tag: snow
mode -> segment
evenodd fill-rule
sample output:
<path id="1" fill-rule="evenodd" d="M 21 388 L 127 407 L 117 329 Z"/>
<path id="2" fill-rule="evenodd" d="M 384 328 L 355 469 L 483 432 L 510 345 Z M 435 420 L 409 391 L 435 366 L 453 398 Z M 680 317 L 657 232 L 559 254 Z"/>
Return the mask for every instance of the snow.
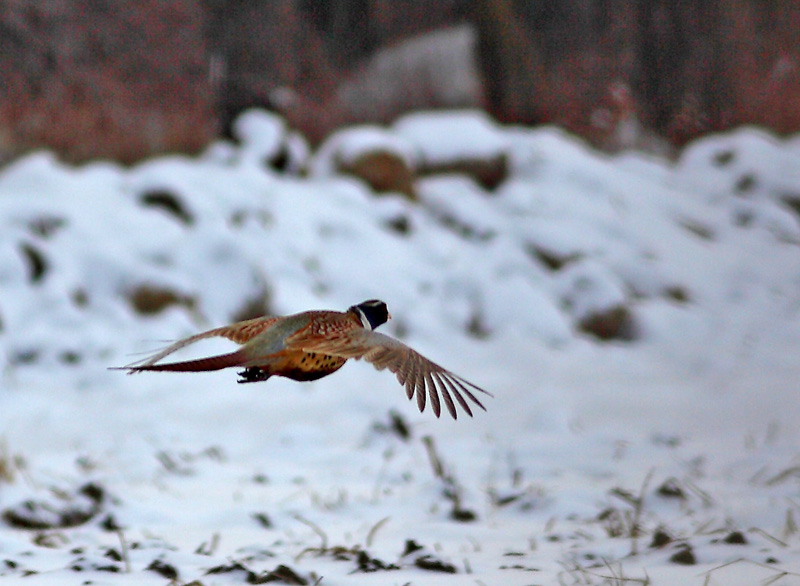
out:
<path id="1" fill-rule="evenodd" d="M 48 153 L 33 153 L 0 170 L 0 464 L 0 573 L 7 584 L 166 584 L 173 569 L 180 583 L 240 584 L 285 565 L 309 584 L 608 584 L 649 579 L 651 584 L 800 584 L 798 381 L 800 377 L 800 225 L 786 198 L 800 193 L 799 138 L 781 140 L 749 127 L 691 144 L 675 164 L 633 153 L 605 157 L 557 129 L 502 127 L 479 114 L 425 113 L 392 129 L 342 132 L 337 151 L 355 154 L 370 144 L 418 145 L 424 156 L 509 154 L 511 175 L 490 193 L 465 176 L 439 175 L 417 180 L 418 203 L 396 195 L 374 196 L 364 183 L 326 171 L 303 178 L 264 167 L 288 132 L 280 118 L 251 112 L 236 123 L 239 144 L 219 143 L 201 157 L 162 157 L 128 168 L 105 162 L 69 167 Z M 233 372 L 125 375 L 106 367 L 123 365 L 177 338 L 229 322 L 252 306 L 282 315 L 313 308 L 342 309 L 373 296 L 386 301 L 394 318 L 382 330 L 493 393 L 482 413 L 452 421 L 416 411 L 392 376 L 356 362 L 312 384 L 278 379 L 238 386 Z M 622 303 L 636 324 L 634 340 L 601 342 L 577 327 L 585 315 Z M 130 301 L 141 288 L 172 293 L 172 305 L 142 316 Z M 34 510 L 54 528 L 21 529 L 12 520 Z M 682 566 L 671 559 L 688 546 L 697 563 Z M 391 411 L 408 425 L 409 439 L 393 431 Z M 91 518 L 58 528 L 65 510 Z M 663 548 L 650 546 L 659 529 L 672 538 Z M 445 468 L 437 477 L 425 437 Z M 472 522 L 452 519 L 453 509 L 474 513 Z M 194 349 L 197 353 L 227 350 L 221 343 Z M 406 554 L 409 539 L 423 548 Z M 738 530 L 747 543 L 729 543 Z"/>
<path id="2" fill-rule="evenodd" d="M 508 139 L 493 120 L 485 113 L 479 110 L 463 110 L 459 111 L 426 111 L 410 113 L 400 117 L 391 128 L 399 135 L 418 148 L 426 165 L 435 166 L 451 163 L 455 161 L 485 158 L 490 159 L 504 154 L 507 149 Z"/>
<path id="3" fill-rule="evenodd" d="M 285 171 L 296 174 L 304 171 L 306 162 L 310 155 L 310 148 L 305 138 L 298 133 L 289 129 L 285 121 L 278 115 L 257 108 L 243 113 L 233 122 L 232 133 L 238 143 L 238 147 L 222 141 L 212 144 L 204 155 L 206 159 L 223 163 L 237 159 L 256 164 L 267 164 L 284 156 L 286 158 Z"/>

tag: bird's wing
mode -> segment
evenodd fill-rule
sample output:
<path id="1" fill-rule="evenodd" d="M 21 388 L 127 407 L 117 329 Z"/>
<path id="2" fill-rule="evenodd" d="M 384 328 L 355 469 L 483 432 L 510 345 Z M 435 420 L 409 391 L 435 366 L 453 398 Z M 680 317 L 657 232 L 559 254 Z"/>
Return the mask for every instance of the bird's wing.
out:
<path id="1" fill-rule="evenodd" d="M 465 396 L 482 409 L 487 410 L 472 391 L 476 391 L 492 396 L 490 393 L 431 361 L 408 346 L 388 336 L 369 330 L 361 328 L 334 336 L 322 337 L 301 333 L 286 339 L 287 347 L 346 358 L 363 359 L 371 363 L 378 370 L 387 369 L 395 374 L 400 384 L 404 385 L 409 400 L 415 396 L 420 411 L 424 411 L 428 399 L 435 414 L 438 418 L 441 411 L 440 396 L 451 416 L 456 420 L 457 412 L 453 397 L 467 414 L 472 416 L 472 411 Z"/>
<path id="2" fill-rule="evenodd" d="M 179 364 L 184 365 L 191 363 L 198 363 L 203 360 L 210 360 L 216 357 L 183 363 L 177 363 L 157 365 L 162 359 L 194 343 L 204 339 L 215 337 L 223 337 L 241 345 L 246 343 L 267 329 L 280 319 L 279 317 L 261 317 L 239 322 L 231 325 L 213 329 L 180 340 L 147 358 L 118 368 L 127 370 L 131 373 L 146 370 L 168 370 L 170 366 Z M 233 353 L 229 355 L 223 355 L 219 358 L 230 356 L 237 353 Z M 237 364 L 230 364 L 227 366 L 234 366 Z M 157 366 L 161 368 L 153 368 Z"/>

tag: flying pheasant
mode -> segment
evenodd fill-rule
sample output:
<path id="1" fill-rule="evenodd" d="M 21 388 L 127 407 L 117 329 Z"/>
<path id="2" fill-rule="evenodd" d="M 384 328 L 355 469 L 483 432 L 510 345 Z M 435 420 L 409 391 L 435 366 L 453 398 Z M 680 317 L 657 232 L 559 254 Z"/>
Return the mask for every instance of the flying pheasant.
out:
<path id="1" fill-rule="evenodd" d="M 367 360 L 378 370 L 387 369 L 396 375 L 400 384 L 404 385 L 409 399 L 415 396 L 420 412 L 424 411 L 428 399 L 437 418 L 441 412 L 440 396 L 452 418 L 457 419 L 455 400 L 468 415 L 472 416 L 470 405 L 466 398 L 485 411 L 485 407 L 472 391 L 477 391 L 492 396 L 488 392 L 434 363 L 398 340 L 374 331 L 391 317 L 383 301 L 372 299 L 350 307 L 346 312 L 328 311 L 308 311 L 282 317 L 261 317 L 210 330 L 181 340 L 145 360 L 121 367 L 130 374 L 145 371 L 199 372 L 234 367 L 241 368 L 239 383 L 265 381 L 272 376 L 281 376 L 298 381 L 312 381 L 336 372 L 350 358 Z M 180 362 L 160 363 L 162 359 L 195 342 L 212 337 L 224 337 L 241 345 L 240 349 L 230 353 Z"/>

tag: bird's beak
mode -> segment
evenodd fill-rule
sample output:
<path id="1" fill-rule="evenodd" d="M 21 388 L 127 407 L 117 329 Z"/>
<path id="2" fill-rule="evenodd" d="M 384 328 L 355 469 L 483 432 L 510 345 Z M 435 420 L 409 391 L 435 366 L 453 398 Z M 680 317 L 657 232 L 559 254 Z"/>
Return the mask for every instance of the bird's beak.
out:
<path id="1" fill-rule="evenodd" d="M 387 311 L 387 321 L 392 319 L 392 318 L 391 314 Z"/>

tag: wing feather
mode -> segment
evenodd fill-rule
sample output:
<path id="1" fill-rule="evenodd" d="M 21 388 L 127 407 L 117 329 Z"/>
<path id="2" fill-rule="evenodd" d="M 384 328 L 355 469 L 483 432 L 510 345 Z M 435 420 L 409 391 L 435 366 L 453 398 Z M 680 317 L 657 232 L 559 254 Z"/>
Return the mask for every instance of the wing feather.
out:
<path id="1" fill-rule="evenodd" d="M 404 386 L 409 399 L 413 399 L 415 394 L 418 408 L 422 412 L 429 401 L 436 417 L 440 414 L 442 400 L 453 419 L 457 417 L 456 402 L 468 415 L 472 416 L 472 410 L 467 399 L 485 411 L 484 406 L 470 389 L 489 395 L 487 391 L 436 364 L 403 343 L 383 334 L 365 329 L 354 330 L 323 337 L 310 335 L 297 335 L 286 340 L 287 347 L 351 359 L 362 359 L 372 364 L 378 370 L 386 369 L 395 374 L 400 384 Z"/>
<path id="2" fill-rule="evenodd" d="M 457 387 L 457 381 L 451 377 L 443 377 L 446 383 L 449 387 L 453 395 L 456 399 L 459 404 L 469 416 L 472 416 L 472 411 L 468 403 L 463 397 L 459 391 Z M 477 404 L 482 407 L 482 405 L 476 400 Z M 455 409 L 454 405 L 452 409 Z"/>
<path id="3" fill-rule="evenodd" d="M 424 378 L 423 387 L 427 387 L 429 389 L 433 389 L 432 396 L 436 396 L 436 390 L 434 381 L 434 377 L 430 371 L 424 373 Z M 438 413 L 436 416 L 439 417 Z"/>
<path id="4" fill-rule="evenodd" d="M 441 375 L 437 378 L 442 396 L 442 397 L 450 414 L 453 419 L 457 419 L 457 412 L 453 400 L 448 391 L 448 380 L 446 376 Z M 472 415 L 469 409 L 465 410 L 471 417 Z"/>
<path id="5" fill-rule="evenodd" d="M 417 368 L 412 360 L 401 365 L 396 372 L 405 372 L 406 376 L 406 393 L 409 399 L 416 395 L 419 411 L 423 412 L 427 403 L 427 396 L 423 388 L 423 392 L 419 392 L 419 386 Z M 434 413 L 438 410 L 432 396 L 432 406 Z M 392 369 L 391 365 L 388 365 L 387 368 Z"/>
<path id="6" fill-rule="evenodd" d="M 427 389 L 431 405 L 434 413 L 437 418 L 439 418 L 441 413 L 441 406 L 439 398 L 439 394 L 435 385 L 429 384 Z M 418 395 L 424 395 L 427 382 L 427 378 L 424 375 L 417 378 L 417 382 L 416 391 Z M 416 363 L 419 361 L 413 361 Z"/>

